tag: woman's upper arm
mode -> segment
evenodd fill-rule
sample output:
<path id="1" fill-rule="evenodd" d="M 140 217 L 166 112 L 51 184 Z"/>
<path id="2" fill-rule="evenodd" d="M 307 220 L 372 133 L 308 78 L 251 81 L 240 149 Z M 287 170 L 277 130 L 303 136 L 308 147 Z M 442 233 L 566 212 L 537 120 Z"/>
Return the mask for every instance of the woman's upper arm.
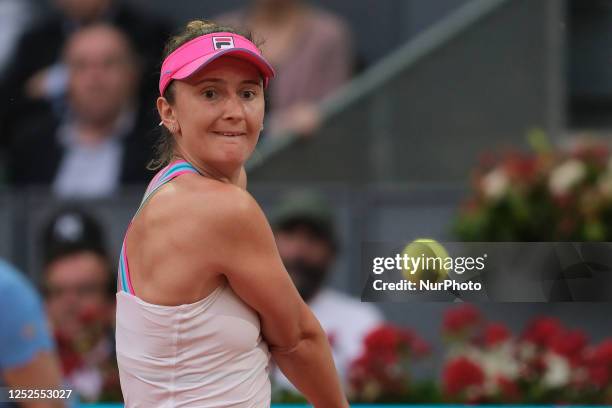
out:
<path id="1" fill-rule="evenodd" d="M 230 285 L 237 295 L 258 313 L 262 322 L 262 330 L 265 338 L 272 347 L 284 348 L 294 346 L 298 341 L 304 328 L 306 306 L 286 271 L 278 252 L 272 231 L 262 211 L 252 197 L 246 191 L 234 189 L 223 199 L 224 205 L 214 223 L 216 233 L 215 258 L 222 272 L 228 279 Z"/>

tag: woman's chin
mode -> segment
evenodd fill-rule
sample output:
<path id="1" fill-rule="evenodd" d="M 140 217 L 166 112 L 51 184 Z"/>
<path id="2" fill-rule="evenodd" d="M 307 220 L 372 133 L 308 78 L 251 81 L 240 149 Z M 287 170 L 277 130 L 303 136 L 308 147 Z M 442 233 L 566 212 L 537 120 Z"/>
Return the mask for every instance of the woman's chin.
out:
<path id="1" fill-rule="evenodd" d="M 229 168 L 232 167 L 238 168 L 244 165 L 250 156 L 250 152 L 243 148 L 233 149 L 227 149 L 227 148 L 220 151 L 215 155 L 214 162 L 216 162 L 219 167 Z"/>

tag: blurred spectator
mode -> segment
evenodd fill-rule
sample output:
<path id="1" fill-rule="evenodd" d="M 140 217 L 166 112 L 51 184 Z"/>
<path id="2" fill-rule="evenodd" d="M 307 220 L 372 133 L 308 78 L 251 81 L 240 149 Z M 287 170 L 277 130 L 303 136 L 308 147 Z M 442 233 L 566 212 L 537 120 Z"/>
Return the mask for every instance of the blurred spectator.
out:
<path id="1" fill-rule="evenodd" d="M 32 389 L 63 389 L 60 369 L 48 328 L 46 317 L 39 297 L 23 275 L 4 262 L 0 262 L 0 386 L 15 390 Z M 61 400 L 50 400 L 42 402 L 38 400 L 21 403 L 19 405 L 0 402 L 0 407 L 9 407 L 13 406 L 49 408 L 65 406 Z"/>
<path id="2" fill-rule="evenodd" d="M 112 26 L 101 23 L 88 26 L 74 33 L 67 42 L 64 58 L 68 71 L 68 111 L 60 121 L 51 113 L 37 118 L 20 134 L 12 147 L 9 169 L 9 177 L 15 185 L 51 185 L 55 194 L 62 197 L 101 197 L 112 193 L 122 184 L 144 183 L 150 178 L 146 166 L 152 154 L 153 140 L 150 133 L 151 124 L 139 113 L 136 97 L 136 86 L 139 76 L 134 54 L 126 37 L 120 30 Z"/>
<path id="3" fill-rule="evenodd" d="M 125 0 L 52 0 L 57 11 L 34 25 L 24 34 L 19 42 L 12 62 L 8 68 L 1 90 L 4 96 L 1 103 L 0 131 L 2 135 L 14 135 L 22 121 L 28 121 L 34 111 L 45 109 L 47 105 L 43 100 L 53 100 L 59 110 L 67 82 L 67 75 L 61 59 L 61 53 L 67 40 L 76 31 L 86 25 L 96 22 L 105 22 L 120 28 L 125 32 L 133 45 L 142 64 L 145 83 L 142 89 L 142 99 L 150 103 L 151 94 L 155 96 L 159 62 L 164 43 L 171 31 L 169 24 L 151 16 L 145 11 L 132 6 Z M 4 144 L 0 137 L 0 145 Z"/>
<path id="4" fill-rule="evenodd" d="M 83 400 L 91 402 L 100 401 L 121 401 L 122 397 L 115 357 L 113 330 L 115 280 L 111 262 L 104 248 L 104 239 L 100 225 L 90 216 L 77 209 L 66 208 L 55 214 L 43 232 L 44 250 L 44 260 L 43 283 L 47 308 L 56 339 L 64 373 L 71 386 Z"/>
<path id="5" fill-rule="evenodd" d="M 0 82 L 4 77 L 5 71 L 8 64 L 16 49 L 17 44 L 21 36 L 33 17 L 34 12 L 34 8 L 28 0 L 4 0 L 0 2 L 0 19 L 3 23 L 0 27 Z"/>
<path id="6" fill-rule="evenodd" d="M 252 31 L 257 39 L 262 41 L 261 47 L 264 54 L 277 71 L 277 76 L 271 84 L 268 92 L 270 113 L 266 129 L 267 134 L 272 137 L 282 135 L 288 132 L 296 132 L 302 135 L 309 135 L 317 130 L 320 120 L 320 114 L 316 104 L 347 81 L 351 75 L 353 59 L 350 34 L 347 24 L 340 18 L 328 12 L 314 7 L 301 0 L 252 0 L 250 7 L 217 17 L 219 22 L 245 28 Z"/>
<path id="7" fill-rule="evenodd" d="M 272 215 L 271 219 L 279 252 L 285 266 L 299 292 L 320 322 L 328 336 L 332 349 L 336 366 L 342 379 L 346 382 L 347 369 L 350 362 L 359 356 L 362 350 L 362 340 L 367 333 L 383 321 L 383 316 L 372 304 L 364 303 L 338 291 L 323 286 L 330 273 L 338 250 L 338 239 L 334 224 L 332 209 L 322 197 L 312 191 L 297 191 L 288 194 L 280 203 Z M 291 388 L 289 383 L 278 370 L 276 376 L 280 388 Z"/>

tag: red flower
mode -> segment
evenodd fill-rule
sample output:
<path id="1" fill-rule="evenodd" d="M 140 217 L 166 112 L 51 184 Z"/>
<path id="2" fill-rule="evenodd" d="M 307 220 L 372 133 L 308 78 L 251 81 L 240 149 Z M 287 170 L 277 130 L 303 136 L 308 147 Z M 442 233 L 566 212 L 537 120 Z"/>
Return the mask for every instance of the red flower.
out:
<path id="1" fill-rule="evenodd" d="M 592 354 L 593 359 L 612 366 L 612 340 L 605 340 L 595 348 Z"/>
<path id="2" fill-rule="evenodd" d="M 397 348 L 400 342 L 400 332 L 395 326 L 389 325 L 381 325 L 368 333 L 364 340 L 365 345 L 367 349 L 372 351 L 381 350 L 393 349 Z"/>
<path id="3" fill-rule="evenodd" d="M 522 336 L 523 340 L 533 343 L 538 346 L 543 347 L 550 347 L 551 342 L 557 337 L 561 336 L 563 334 L 564 330 L 559 320 L 555 318 L 546 317 L 542 317 L 531 322 Z"/>
<path id="4" fill-rule="evenodd" d="M 384 392 L 394 394 L 406 392 L 408 384 L 408 378 L 406 373 L 395 369 L 395 365 L 389 363 L 375 354 L 366 352 L 357 359 L 352 362 L 349 373 L 349 382 L 352 388 L 358 392 L 362 392 L 364 387 L 369 383 L 375 383 L 379 385 Z"/>
<path id="5" fill-rule="evenodd" d="M 526 361 L 522 373 L 524 377 L 532 380 L 537 379 L 542 377 L 546 371 L 548 367 L 548 365 L 543 355 L 542 354 L 538 354 L 530 360 Z"/>
<path id="6" fill-rule="evenodd" d="M 458 357 L 448 362 L 444 368 L 443 375 L 443 384 L 444 392 L 450 396 L 456 396 L 461 393 L 465 392 L 468 388 L 481 386 L 484 383 L 485 377 L 484 373 L 480 366 L 465 357 Z"/>
<path id="7" fill-rule="evenodd" d="M 502 400 L 505 402 L 515 401 L 519 399 L 520 393 L 518 385 L 513 381 L 503 376 L 497 376 L 497 383 L 499 387 Z"/>
<path id="8" fill-rule="evenodd" d="M 574 365 L 578 364 L 582 357 L 583 352 L 587 342 L 586 334 L 579 330 L 572 330 L 566 332 L 562 335 L 551 339 L 549 343 L 552 350 L 565 357 Z"/>
<path id="9" fill-rule="evenodd" d="M 391 325 L 381 325 L 370 332 L 364 339 L 364 351 L 362 355 L 351 363 L 349 374 L 349 382 L 354 390 L 359 393 L 363 391 L 367 384 L 376 384 L 384 395 L 401 395 L 407 391 L 409 382 L 409 373 L 406 368 L 406 360 L 411 357 L 419 357 L 429 351 L 429 346 L 415 334 L 411 331 Z"/>
<path id="10" fill-rule="evenodd" d="M 364 342 L 366 352 L 381 359 L 386 363 L 393 363 L 397 361 L 398 357 L 398 350 L 401 340 L 399 330 L 390 325 L 382 325 L 372 331 L 365 337 Z"/>
<path id="11" fill-rule="evenodd" d="M 611 375 L 609 367 L 606 367 L 602 365 L 594 365 L 588 368 L 589 378 L 591 382 L 598 387 L 602 388 L 607 386 L 610 380 Z"/>
<path id="12" fill-rule="evenodd" d="M 510 338 L 511 334 L 508 328 L 504 325 L 500 323 L 491 323 L 486 326 L 484 332 L 483 339 L 485 345 L 491 347 L 503 342 Z"/>
<path id="13" fill-rule="evenodd" d="M 464 334 L 469 329 L 473 328 L 480 322 L 481 318 L 480 312 L 473 306 L 469 304 L 465 304 L 460 306 L 452 308 L 446 311 L 443 321 L 443 331 L 447 334 L 453 335 Z"/>
<path id="14" fill-rule="evenodd" d="M 513 182 L 521 182 L 527 184 L 532 183 L 537 175 L 538 167 L 538 161 L 536 156 L 518 152 L 513 153 L 507 153 L 504 164 L 505 170 Z"/>
<path id="15" fill-rule="evenodd" d="M 591 162 L 594 164 L 602 167 L 606 165 L 609 157 L 609 150 L 607 146 L 602 143 L 597 143 L 599 144 L 581 145 L 576 147 L 571 153 L 571 157 L 587 162 Z"/>
<path id="16" fill-rule="evenodd" d="M 594 348 L 589 350 L 586 352 L 585 361 L 590 381 L 595 385 L 602 388 L 608 386 L 612 378 L 612 340 L 606 340 Z"/>
<path id="17" fill-rule="evenodd" d="M 380 357 L 389 363 L 393 363 L 399 358 L 400 354 L 420 355 L 428 353 L 429 346 L 411 331 L 391 325 L 381 325 L 373 330 L 365 337 L 364 342 L 366 351 Z"/>

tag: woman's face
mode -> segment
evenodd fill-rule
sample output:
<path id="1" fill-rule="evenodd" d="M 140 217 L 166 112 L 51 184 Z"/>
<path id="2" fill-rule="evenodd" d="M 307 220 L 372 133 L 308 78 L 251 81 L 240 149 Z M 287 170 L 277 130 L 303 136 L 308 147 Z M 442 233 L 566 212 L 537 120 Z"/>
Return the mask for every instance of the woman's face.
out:
<path id="1" fill-rule="evenodd" d="M 188 158 L 226 174 L 238 170 L 250 156 L 256 145 L 263 123 L 265 103 L 261 75 L 254 65 L 246 61 L 226 55 L 216 60 L 186 80 L 175 81 L 174 87 L 175 97 L 172 109 L 177 126 L 177 130 L 174 135 L 179 149 Z"/>

